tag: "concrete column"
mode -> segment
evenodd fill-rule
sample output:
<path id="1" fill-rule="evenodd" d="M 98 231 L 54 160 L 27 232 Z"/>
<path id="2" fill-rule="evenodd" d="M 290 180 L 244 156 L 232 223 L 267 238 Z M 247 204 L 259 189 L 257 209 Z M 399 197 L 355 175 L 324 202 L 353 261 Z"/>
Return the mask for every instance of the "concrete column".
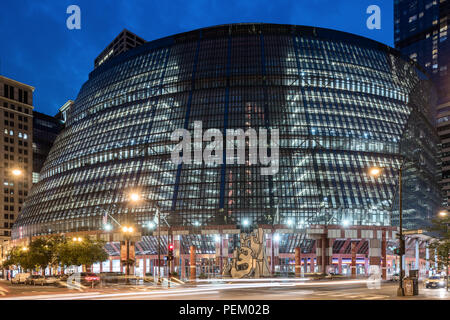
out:
<path id="1" fill-rule="evenodd" d="M 143 277 L 145 277 L 147 268 L 147 264 L 146 262 L 147 258 L 146 260 L 146 255 L 144 255 L 143 258 Z"/>
<path id="2" fill-rule="evenodd" d="M 339 255 L 338 260 L 338 274 L 342 274 L 342 256 Z"/>
<path id="3" fill-rule="evenodd" d="M 430 258 L 428 245 L 430 244 L 427 241 L 426 244 L 426 268 L 427 276 L 430 269 L 430 265 L 429 260 Z"/>
<path id="4" fill-rule="evenodd" d="M 173 253 L 174 251 L 174 259 L 172 265 L 172 273 L 175 269 L 175 266 L 178 271 L 179 276 L 180 274 L 179 270 L 180 265 L 181 253 L 181 235 L 173 235 L 173 240 L 174 248 Z"/>
<path id="5" fill-rule="evenodd" d="M 369 242 L 369 262 L 370 266 L 375 265 L 379 267 L 381 266 L 381 242 L 383 242 L 379 239 L 370 239 Z"/>
<path id="6" fill-rule="evenodd" d="M 300 277 L 301 275 L 301 251 L 300 247 L 296 247 L 295 250 L 295 275 L 296 277 Z"/>
<path id="7" fill-rule="evenodd" d="M 222 242 L 221 246 L 222 248 L 221 265 L 220 272 L 222 276 L 223 271 L 223 267 L 225 262 L 228 262 L 228 257 L 229 259 L 228 252 L 228 235 L 226 234 L 222 234 L 221 242 Z"/>
<path id="8" fill-rule="evenodd" d="M 327 239 L 325 243 L 326 243 L 326 247 L 325 266 L 325 271 L 328 272 L 333 265 L 332 261 L 333 255 L 333 245 L 334 239 L 328 238 Z"/>
<path id="9" fill-rule="evenodd" d="M 316 238 L 316 260 L 318 267 L 318 272 L 321 273 L 322 271 L 322 263 L 323 259 L 322 258 L 323 251 L 322 238 L 318 238 L 317 240 Z M 313 268 L 312 270 L 314 270 Z"/>
<path id="10" fill-rule="evenodd" d="M 355 242 L 351 242 L 351 278 L 356 278 L 357 271 L 356 268 L 356 253 L 357 255 L 356 248 L 356 244 Z"/>
<path id="11" fill-rule="evenodd" d="M 420 254 L 419 240 L 417 237 L 415 240 L 415 268 L 417 271 L 418 269 L 420 274 Z"/>
<path id="12" fill-rule="evenodd" d="M 320 238 L 316 240 L 316 251 L 317 263 L 319 267 L 319 272 L 323 274 L 327 273 L 328 270 L 332 263 L 332 244 L 333 240 L 327 238 L 327 234 L 322 234 Z"/>
<path id="13" fill-rule="evenodd" d="M 327 272 L 327 238 L 325 234 L 322 234 L 321 237 L 321 259 L 320 266 L 321 264 L 320 271 L 323 275 L 324 274 Z"/>
<path id="14" fill-rule="evenodd" d="M 190 246 L 190 279 L 191 281 L 195 281 L 196 279 L 196 246 Z"/>
<path id="15" fill-rule="evenodd" d="M 382 263 L 382 271 L 381 269 L 382 274 L 382 278 L 383 280 L 387 280 L 387 266 L 386 239 L 386 230 L 383 230 L 382 233 L 381 253 Z"/>
<path id="16" fill-rule="evenodd" d="M 110 256 L 109 262 L 110 260 L 110 270 L 108 271 L 112 272 L 113 270 L 113 260 Z"/>

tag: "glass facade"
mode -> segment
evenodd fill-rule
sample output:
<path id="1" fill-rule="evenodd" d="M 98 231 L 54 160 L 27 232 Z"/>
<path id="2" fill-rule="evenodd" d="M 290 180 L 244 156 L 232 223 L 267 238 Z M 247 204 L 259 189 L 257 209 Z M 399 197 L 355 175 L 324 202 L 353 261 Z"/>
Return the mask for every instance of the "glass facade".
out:
<path id="1" fill-rule="evenodd" d="M 89 79 L 82 87 L 75 102 L 68 111 L 65 129 L 58 136 L 42 169 L 39 182 L 34 185 L 14 228 L 13 238 L 50 233 L 101 229 L 105 210 L 119 221 L 131 221 L 144 227 L 153 218 L 155 210 L 147 203 L 131 205 L 128 200 L 129 192 L 135 191 L 150 199 L 157 200 L 172 226 L 193 227 L 215 225 L 241 225 L 244 218 L 252 224 L 294 224 L 300 228 L 313 224 L 341 224 L 344 220 L 353 225 L 390 225 L 396 221 L 397 169 L 404 162 L 404 207 L 406 227 L 420 226 L 433 214 L 440 202 L 437 161 L 438 139 L 432 125 L 430 106 L 434 100 L 433 90 L 425 75 L 411 62 L 403 60 L 396 51 L 382 44 L 354 35 L 325 29 L 284 25 L 260 24 L 233 24 L 201 29 L 149 42 L 109 60 L 91 72 Z M 260 174 L 261 165 L 217 164 L 173 164 L 170 154 L 176 143 L 170 140 L 172 132 L 181 127 L 193 132 L 194 121 L 202 121 L 203 129 L 280 129 L 280 165 L 278 174 L 266 176 Z M 385 168 L 379 178 L 369 177 L 368 170 L 372 165 Z"/>

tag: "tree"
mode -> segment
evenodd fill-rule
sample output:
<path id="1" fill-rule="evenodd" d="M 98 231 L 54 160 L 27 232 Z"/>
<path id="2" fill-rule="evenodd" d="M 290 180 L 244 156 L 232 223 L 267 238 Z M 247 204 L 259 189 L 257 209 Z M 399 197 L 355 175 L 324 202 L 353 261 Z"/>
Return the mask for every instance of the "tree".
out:
<path id="1" fill-rule="evenodd" d="M 17 246 L 12 248 L 8 254 L 6 259 L 3 264 L 3 268 L 8 268 L 12 266 L 19 266 L 25 270 L 33 269 L 34 266 L 31 261 L 29 253 L 27 249 L 27 247 L 21 247 Z"/>
<path id="2" fill-rule="evenodd" d="M 54 236 L 38 238 L 30 242 L 29 246 L 21 247 L 16 246 L 9 252 L 8 257 L 4 264 L 4 267 L 8 267 L 14 265 L 19 266 L 25 270 L 33 270 L 38 268 L 43 271 L 47 266 L 51 265 L 55 266 L 59 264 L 58 251 L 57 249 L 60 243 L 64 241 L 62 237 L 56 235 Z"/>
<path id="3" fill-rule="evenodd" d="M 446 270 L 447 280 L 447 292 L 449 288 L 449 275 L 450 261 L 449 257 L 450 253 L 450 218 L 448 214 L 443 215 L 445 216 L 432 220 L 432 224 L 431 231 L 434 231 L 435 236 L 436 240 L 430 243 L 429 248 L 430 249 L 435 252 L 435 255 L 432 254 L 430 260 L 437 263 L 439 268 Z"/>
<path id="4" fill-rule="evenodd" d="M 86 265 L 91 265 L 97 262 L 105 261 L 108 257 L 108 255 L 104 249 L 105 242 L 98 240 L 93 240 L 85 237 L 82 241 L 67 241 L 63 243 L 59 246 L 58 251 L 59 259 L 62 265 L 66 266 L 77 265 L 75 266 Z"/>

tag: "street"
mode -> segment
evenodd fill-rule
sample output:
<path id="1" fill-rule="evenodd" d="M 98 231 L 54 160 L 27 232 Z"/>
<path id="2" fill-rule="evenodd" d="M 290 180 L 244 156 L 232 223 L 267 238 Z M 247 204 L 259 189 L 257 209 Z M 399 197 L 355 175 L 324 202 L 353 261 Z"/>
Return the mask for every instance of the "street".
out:
<path id="1" fill-rule="evenodd" d="M 420 300 L 436 299 L 441 300 L 450 300 L 450 293 L 443 289 L 426 289 L 420 285 L 419 296 L 397 297 L 396 292 L 399 283 L 387 282 L 382 282 L 379 289 L 368 289 L 366 279 L 317 280 L 299 279 L 291 279 L 237 280 L 210 282 L 212 281 L 199 281 L 195 284 L 177 285 L 173 284 L 168 289 L 166 284 L 160 287 L 153 285 L 117 286 L 99 287 L 87 289 L 80 291 L 63 288 L 18 285 L 12 286 L 4 281 L 0 282 L 2 286 L 7 288 L 10 292 L 5 296 L 0 296 L 0 300 L 4 299 L 21 300 L 173 300 L 290 300 Z"/>

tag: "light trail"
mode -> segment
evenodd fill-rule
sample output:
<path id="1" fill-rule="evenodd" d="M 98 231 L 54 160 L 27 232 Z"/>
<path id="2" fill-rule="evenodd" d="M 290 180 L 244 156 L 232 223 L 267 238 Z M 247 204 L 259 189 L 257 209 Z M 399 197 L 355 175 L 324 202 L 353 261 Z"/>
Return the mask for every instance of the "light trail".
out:
<path id="1" fill-rule="evenodd" d="M 104 294 L 100 292 L 90 293 L 64 294 L 54 295 L 27 296 L 6 298 L 2 299 L 9 300 L 60 300 L 93 299 L 103 299 L 123 297 L 142 297 L 146 296 L 150 297 L 165 296 L 169 297 L 179 295 L 204 294 L 218 292 L 218 290 L 227 290 L 246 289 L 259 288 L 282 287 L 303 287 L 322 286 L 343 285 L 362 284 L 367 282 L 367 280 L 349 280 L 345 281 L 309 282 L 302 281 L 298 282 L 294 281 L 287 282 L 245 283 L 240 283 L 232 284 L 228 283 L 216 284 L 209 284 L 199 285 L 194 288 L 187 288 L 185 289 L 179 288 L 137 292 L 128 292 Z"/>

